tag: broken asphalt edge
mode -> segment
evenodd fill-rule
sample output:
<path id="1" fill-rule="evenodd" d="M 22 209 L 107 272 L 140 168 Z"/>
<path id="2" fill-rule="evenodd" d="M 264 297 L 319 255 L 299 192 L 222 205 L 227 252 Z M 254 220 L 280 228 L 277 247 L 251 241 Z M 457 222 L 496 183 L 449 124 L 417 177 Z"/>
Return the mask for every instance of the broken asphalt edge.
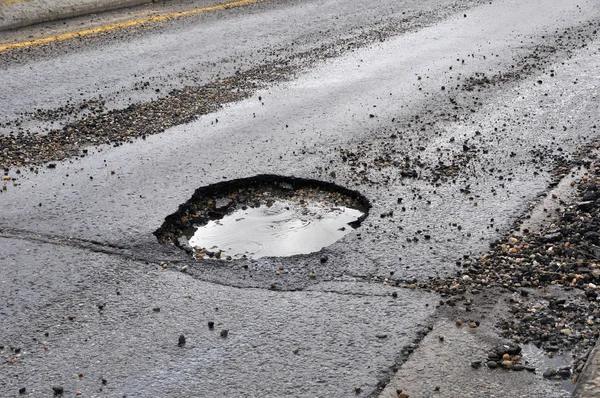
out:
<path id="1" fill-rule="evenodd" d="M 590 353 L 587 361 L 583 370 L 579 376 L 576 387 L 573 393 L 573 398 L 589 398 L 598 397 L 598 393 L 600 389 L 600 338 Z"/>

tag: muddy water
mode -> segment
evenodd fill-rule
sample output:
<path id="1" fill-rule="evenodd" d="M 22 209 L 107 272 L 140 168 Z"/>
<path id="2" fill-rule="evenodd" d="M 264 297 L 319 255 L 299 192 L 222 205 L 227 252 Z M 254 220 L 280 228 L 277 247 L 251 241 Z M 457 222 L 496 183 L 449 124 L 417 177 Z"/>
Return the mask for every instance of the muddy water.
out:
<path id="1" fill-rule="evenodd" d="M 359 219 L 364 213 L 358 210 L 341 206 L 333 207 L 320 203 L 304 203 L 293 201 L 277 201 L 271 205 L 237 210 L 219 220 L 214 220 L 196 230 L 189 243 L 197 252 L 203 249 L 212 252 L 222 252 L 219 258 L 258 258 L 272 256 L 288 256 L 315 252 L 335 242 L 354 229 L 347 224 Z"/>
<path id="2" fill-rule="evenodd" d="M 536 372 L 541 373 L 549 369 L 559 370 L 561 368 L 569 368 L 572 360 L 569 354 L 556 354 L 552 357 L 548 356 L 545 350 L 538 348 L 532 344 L 524 344 L 522 350 L 523 358 L 527 360 L 529 364 L 534 366 L 537 370 Z M 575 383 L 569 378 L 565 378 L 561 380 L 554 380 L 553 382 L 558 383 L 562 389 L 568 392 L 573 392 L 575 388 Z"/>

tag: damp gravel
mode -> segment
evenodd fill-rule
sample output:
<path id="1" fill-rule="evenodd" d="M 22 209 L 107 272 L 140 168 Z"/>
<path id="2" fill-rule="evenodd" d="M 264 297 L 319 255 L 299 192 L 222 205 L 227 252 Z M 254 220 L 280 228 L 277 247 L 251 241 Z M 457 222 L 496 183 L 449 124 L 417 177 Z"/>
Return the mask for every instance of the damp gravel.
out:
<path id="1" fill-rule="evenodd" d="M 342 206 L 333 207 L 319 203 L 303 203 L 289 200 L 275 202 L 268 206 L 240 209 L 218 220 L 214 220 L 197 229 L 189 242 L 197 253 L 219 253 L 212 258 L 227 259 L 255 258 L 278 256 L 282 257 L 312 253 L 332 244 L 353 230 L 348 224 L 357 221 L 364 213 L 358 210 Z"/>

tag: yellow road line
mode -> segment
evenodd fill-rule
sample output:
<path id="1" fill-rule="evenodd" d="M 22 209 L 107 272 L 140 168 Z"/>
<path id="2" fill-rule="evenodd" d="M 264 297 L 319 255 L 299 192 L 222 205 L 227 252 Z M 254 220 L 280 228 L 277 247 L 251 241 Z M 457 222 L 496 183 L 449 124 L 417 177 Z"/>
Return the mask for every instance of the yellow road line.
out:
<path id="1" fill-rule="evenodd" d="M 23 2 L 27 2 L 31 0 L 6 0 L 4 1 L 0 1 L 0 6 L 5 5 L 9 5 L 15 3 Z"/>
<path id="2" fill-rule="evenodd" d="M 207 12 L 243 6 L 258 2 L 263 0 L 238 0 L 230 2 L 201 8 L 184 11 L 165 14 L 124 22 L 87 29 L 76 32 L 67 33 L 33 40 L 0 45 L 0 52 L 11 49 L 24 48 L 59 41 L 96 34 L 143 24 L 156 22 Z M 19 0 L 6 0 L 9 1 L 21 1 Z"/>

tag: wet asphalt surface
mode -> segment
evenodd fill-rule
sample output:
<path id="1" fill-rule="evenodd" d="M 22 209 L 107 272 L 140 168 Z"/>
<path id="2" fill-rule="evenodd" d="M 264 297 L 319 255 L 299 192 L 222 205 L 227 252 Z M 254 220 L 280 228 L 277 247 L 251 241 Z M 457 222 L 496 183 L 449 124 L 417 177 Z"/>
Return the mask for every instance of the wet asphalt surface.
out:
<path id="1" fill-rule="evenodd" d="M 115 33 L 83 41 L 0 54 L 2 154 L 7 179 L 0 197 L 1 292 L 0 387 L 7 396 L 16 396 L 24 386 L 31 396 L 52 396 L 52 386 L 64 388 L 64 395 L 110 396 L 367 396 L 385 388 L 383 396 L 396 396 L 401 389 L 415 396 L 476 396 L 485 383 L 489 391 L 541 397 L 566 395 L 570 387 L 537 373 L 472 369 L 501 338 L 495 322 L 506 315 L 511 290 L 492 290 L 474 300 L 480 326 L 456 329 L 454 309 L 439 305 L 445 293 L 422 287 L 434 279 L 453 277 L 466 259 L 487 252 L 548 190 L 560 165 L 567 164 L 579 147 L 597 140 L 599 78 L 598 35 L 600 7 L 593 2 L 539 0 L 523 4 L 517 1 L 469 2 L 458 10 L 448 2 L 403 3 L 267 2 L 131 32 Z M 259 174 L 276 174 L 322 180 L 361 192 L 373 205 L 361 228 L 317 254 L 227 262 L 195 260 L 174 245 L 160 245 L 153 233 L 200 187 Z"/>

